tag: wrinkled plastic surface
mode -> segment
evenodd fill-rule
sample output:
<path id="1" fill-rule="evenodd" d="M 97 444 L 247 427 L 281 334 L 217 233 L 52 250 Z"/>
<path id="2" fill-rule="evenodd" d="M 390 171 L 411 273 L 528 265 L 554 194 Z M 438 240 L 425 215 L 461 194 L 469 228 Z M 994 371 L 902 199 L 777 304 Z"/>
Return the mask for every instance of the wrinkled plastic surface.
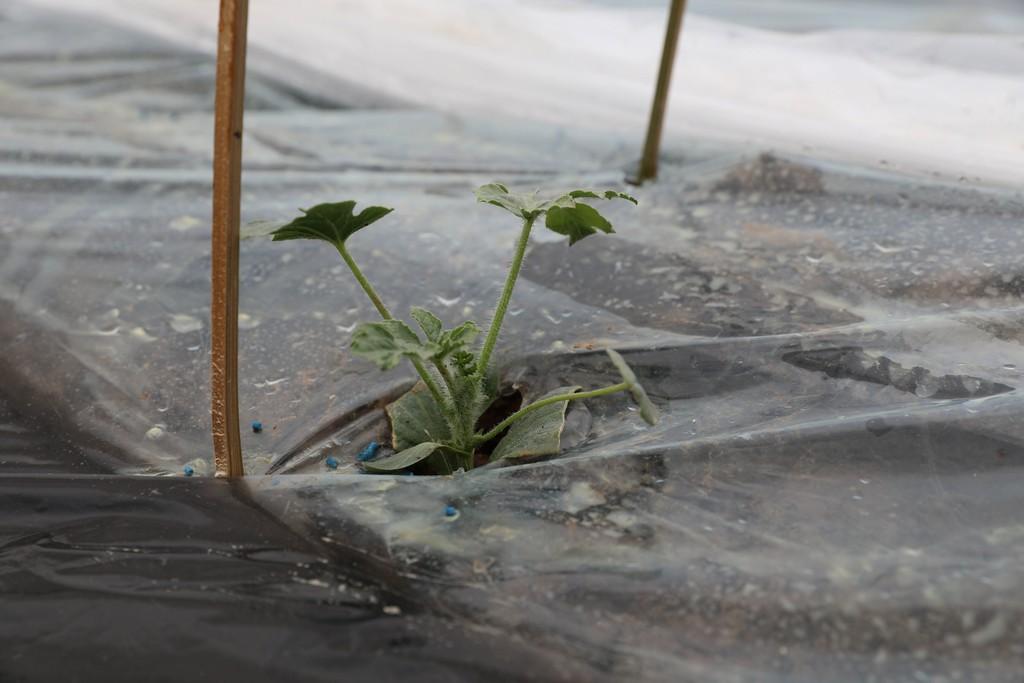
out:
<path id="1" fill-rule="evenodd" d="M 359 475 L 355 456 L 369 440 L 387 438 L 382 404 L 412 384 L 406 369 L 383 374 L 344 351 L 354 324 L 373 315 L 335 253 L 319 243 L 242 244 L 241 399 L 243 424 L 259 419 L 263 432 L 242 434 L 248 478 L 232 484 L 209 479 L 208 354 L 210 60 L 121 29 L 76 30 L 76 18 L 2 5 L 0 108 L 0 489 L 0 673 L 17 681 L 69 675 L 132 680 L 142 666 L 158 675 L 312 679 L 366 678 L 597 680 L 1016 680 L 1024 663 L 1024 491 L 1022 202 L 1014 192 L 941 183 L 697 143 L 675 150 L 658 183 L 637 190 L 641 206 L 608 208 L 619 233 L 568 246 L 554 235 L 536 234 L 499 348 L 506 378 L 532 396 L 562 385 L 599 386 L 616 378 L 602 347 L 622 351 L 664 416 L 648 429 L 623 396 L 573 406 L 558 459 L 441 478 Z M 413 110 L 317 109 L 324 102 L 256 74 L 248 91 L 245 219 L 289 219 L 300 206 L 345 197 L 397 207 L 395 215 L 353 238 L 350 247 L 395 311 L 425 305 L 451 324 L 470 317 L 485 322 L 516 231 L 503 211 L 472 203 L 472 187 L 497 178 L 518 186 L 615 185 L 634 153 L 625 139 L 501 121 L 484 122 Z"/>
<path id="2" fill-rule="evenodd" d="M 1024 181 L 1020 162 L 1020 122 L 1024 117 L 1024 46 L 1019 39 L 1022 15 L 1018 0 L 714 0 L 691 4 L 684 22 L 685 43 L 678 56 L 664 130 L 666 141 L 688 149 L 693 139 L 724 140 L 829 160 L 935 176 L 953 183 L 961 178 L 1019 188 Z M 367 90 L 455 116 L 520 118 L 628 138 L 630 151 L 640 147 L 664 34 L 667 0 L 450 0 L 427 4 L 414 0 L 326 0 L 270 0 L 250 12 L 251 60 L 285 83 L 313 82 L 304 92 L 345 93 L 350 103 Z M 177 0 L 171 8 L 162 0 L 33 0 L 38 3 L 82 12 L 91 18 L 119 22 L 212 54 L 216 45 L 217 5 L 206 0 Z M 344 25 L 352 38 L 338 41 L 337 27 Z M 341 88 L 314 79 L 345 79 Z M 780 22 L 793 31 L 763 30 Z M 801 32 L 810 25 L 824 30 Z"/>

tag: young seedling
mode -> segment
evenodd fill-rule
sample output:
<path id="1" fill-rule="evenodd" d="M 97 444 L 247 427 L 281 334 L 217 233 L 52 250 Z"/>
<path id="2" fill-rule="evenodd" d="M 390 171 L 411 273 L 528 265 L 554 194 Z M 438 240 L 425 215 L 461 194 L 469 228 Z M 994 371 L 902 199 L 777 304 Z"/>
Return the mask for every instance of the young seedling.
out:
<path id="1" fill-rule="evenodd" d="M 497 182 L 476 189 L 477 200 L 506 209 L 521 221 L 521 230 L 507 276 L 487 333 L 478 349 L 473 345 L 481 329 L 471 320 L 446 330 L 437 315 L 416 306 L 409 312 L 423 335 L 393 316 L 348 251 L 347 241 L 353 234 L 389 214 L 393 209 L 371 205 L 355 215 L 355 201 L 319 204 L 272 233 L 274 241 L 316 238 L 333 244 L 383 320 L 357 326 L 349 346 L 354 354 L 372 361 L 385 371 L 407 358 L 421 379 L 408 394 L 386 407 L 392 427 L 394 454 L 363 464 L 371 472 L 395 472 L 424 462 L 427 471 L 444 474 L 473 468 L 478 448 L 502 436 L 491 454 L 490 461 L 519 459 L 559 453 L 568 402 L 628 391 L 639 406 L 642 419 L 654 425 L 658 413 L 627 363 L 613 349 L 606 350 L 622 381 L 605 387 L 583 392 L 579 386 L 560 387 L 505 418 L 488 430 L 476 429 L 481 416 L 498 396 L 498 381 L 491 360 L 528 245 L 533 225 L 543 216 L 546 228 L 569 237 L 570 245 L 596 232 L 614 233 L 613 225 L 585 200 L 637 200 L 626 194 L 611 190 L 597 191 L 580 189 L 546 198 L 537 193 L 517 194 Z"/>

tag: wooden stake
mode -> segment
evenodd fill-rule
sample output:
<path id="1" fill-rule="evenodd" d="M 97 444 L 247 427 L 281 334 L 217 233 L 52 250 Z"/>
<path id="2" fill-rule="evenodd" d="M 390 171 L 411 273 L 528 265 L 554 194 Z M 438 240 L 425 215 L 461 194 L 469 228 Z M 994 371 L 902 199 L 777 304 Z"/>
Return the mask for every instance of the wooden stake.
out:
<path id="1" fill-rule="evenodd" d="M 667 105 L 673 67 L 686 4 L 686 0 L 672 0 L 670 7 L 662 56 L 643 153 L 637 178 L 637 184 L 656 178 L 658 170 L 658 162 L 665 112 Z"/>
<path id="2" fill-rule="evenodd" d="M 248 0 L 221 0 L 216 79 L 213 178 L 213 214 L 211 244 L 211 410 L 215 466 L 217 477 L 235 477 L 244 475 L 241 453 L 238 402 L 238 365 L 237 361 L 238 317 L 240 188 Z"/>

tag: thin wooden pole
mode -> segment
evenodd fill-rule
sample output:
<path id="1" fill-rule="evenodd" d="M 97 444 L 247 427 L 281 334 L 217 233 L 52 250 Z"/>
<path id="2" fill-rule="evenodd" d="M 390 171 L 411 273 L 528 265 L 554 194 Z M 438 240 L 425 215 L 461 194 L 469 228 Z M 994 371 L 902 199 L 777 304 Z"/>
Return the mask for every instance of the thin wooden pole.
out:
<path id="1" fill-rule="evenodd" d="M 213 179 L 213 214 L 211 244 L 211 409 L 215 466 L 217 477 L 235 477 L 244 475 L 241 453 L 238 402 L 238 371 L 237 354 L 238 324 L 240 192 L 248 0 L 221 0 L 216 79 Z"/>
<path id="2" fill-rule="evenodd" d="M 673 67 L 686 4 L 686 0 L 672 0 L 669 13 L 660 67 L 642 156 L 637 181 L 639 183 L 656 178 L 658 170 L 658 158 L 662 135 L 665 111 L 667 106 Z"/>

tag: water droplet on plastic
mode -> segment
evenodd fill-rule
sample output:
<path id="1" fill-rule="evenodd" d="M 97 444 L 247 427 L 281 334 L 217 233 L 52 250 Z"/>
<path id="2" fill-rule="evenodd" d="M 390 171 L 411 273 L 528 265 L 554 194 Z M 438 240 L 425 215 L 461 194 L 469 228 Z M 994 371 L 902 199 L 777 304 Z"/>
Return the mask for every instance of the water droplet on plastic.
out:
<path id="1" fill-rule="evenodd" d="M 450 307 L 460 302 L 461 296 L 456 297 L 451 299 L 447 299 L 439 295 L 435 295 L 435 300 L 445 307 Z"/>
<path id="2" fill-rule="evenodd" d="M 260 323 L 260 319 L 245 313 L 239 313 L 238 318 L 238 327 L 243 330 L 252 329 L 258 327 Z"/>
<path id="3" fill-rule="evenodd" d="M 197 318 L 189 315 L 181 314 L 175 314 L 171 316 L 170 326 L 175 332 L 184 334 L 200 330 L 202 327 L 202 322 Z"/>
<path id="4" fill-rule="evenodd" d="M 541 309 L 541 313 L 544 318 L 553 324 L 558 325 L 561 321 L 553 316 L 547 309 Z"/>
<path id="5" fill-rule="evenodd" d="M 131 330 L 130 335 L 133 337 L 145 342 L 151 342 L 156 340 L 156 337 L 149 335 L 145 329 L 141 327 L 136 327 Z"/>
<path id="6" fill-rule="evenodd" d="M 199 218 L 189 215 L 181 215 L 171 220 L 169 225 L 170 229 L 180 232 L 184 232 L 200 226 L 202 223 Z"/>
<path id="7" fill-rule="evenodd" d="M 272 380 L 266 380 L 262 382 L 257 382 L 253 385 L 258 388 L 263 388 L 275 386 L 284 382 L 288 381 L 288 377 L 282 377 Z"/>
<path id="8" fill-rule="evenodd" d="M 873 242 L 873 247 L 878 251 L 884 254 L 892 254 L 899 253 L 905 250 L 907 247 L 889 246 L 880 244 L 877 242 Z"/>

